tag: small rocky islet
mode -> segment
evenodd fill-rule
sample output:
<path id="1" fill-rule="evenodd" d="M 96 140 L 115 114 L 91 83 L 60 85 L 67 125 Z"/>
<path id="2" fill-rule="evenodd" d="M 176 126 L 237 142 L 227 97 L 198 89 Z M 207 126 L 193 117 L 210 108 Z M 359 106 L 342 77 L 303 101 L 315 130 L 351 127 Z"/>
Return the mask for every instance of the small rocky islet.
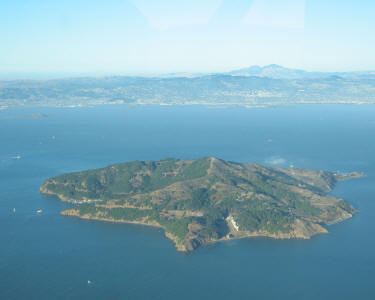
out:
<path id="1" fill-rule="evenodd" d="M 364 175 L 356 172 L 347 174 L 294 168 L 287 169 L 264 166 L 254 163 L 239 163 L 227 161 L 212 157 L 193 160 L 181 160 L 171 158 L 159 161 L 136 161 L 117 164 L 103 168 L 65 174 L 46 180 L 40 189 L 43 194 L 57 196 L 63 201 L 75 203 L 76 205 L 62 212 L 63 215 L 96 220 L 140 224 L 164 228 L 167 237 L 173 241 L 179 251 L 191 251 L 203 245 L 220 241 L 246 237 L 261 236 L 282 239 L 298 238 L 307 239 L 317 234 L 329 232 L 324 226 L 351 218 L 357 211 L 352 205 L 342 199 L 328 195 L 337 182 L 346 179 L 360 177 Z"/>

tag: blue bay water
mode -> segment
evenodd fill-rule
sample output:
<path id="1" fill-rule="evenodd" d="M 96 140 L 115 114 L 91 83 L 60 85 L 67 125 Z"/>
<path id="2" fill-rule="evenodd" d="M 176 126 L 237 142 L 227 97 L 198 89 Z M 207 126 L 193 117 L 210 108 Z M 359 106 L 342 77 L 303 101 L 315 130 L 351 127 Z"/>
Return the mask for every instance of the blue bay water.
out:
<path id="1" fill-rule="evenodd" d="M 227 109 L 210 109 L 202 107 L 139 107 L 109 106 L 67 109 L 49 108 L 25 109 L 0 111 L 0 299 L 300 299 L 375 299 L 375 106 L 323 105 L 256 109 L 233 108 Z M 349 201 L 361 212 L 352 219 L 329 227 L 330 234 L 317 236 L 309 240 L 275 240 L 263 238 L 243 239 L 204 247 L 190 254 L 179 254 L 160 229 L 131 225 L 80 220 L 61 216 L 60 211 L 69 206 L 56 198 L 42 196 L 38 189 L 45 179 L 62 173 L 100 167 L 119 162 L 135 160 L 157 160 L 169 157 L 188 159 L 214 155 L 223 159 L 241 162 L 254 162 L 285 167 L 290 166 L 346 172 L 357 171 L 366 173 L 367 177 L 340 183 L 332 193 Z M 10 117 L 44 112 L 48 117 L 39 119 Z M 39 209 L 44 211 L 40 216 L 35 212 Z"/>

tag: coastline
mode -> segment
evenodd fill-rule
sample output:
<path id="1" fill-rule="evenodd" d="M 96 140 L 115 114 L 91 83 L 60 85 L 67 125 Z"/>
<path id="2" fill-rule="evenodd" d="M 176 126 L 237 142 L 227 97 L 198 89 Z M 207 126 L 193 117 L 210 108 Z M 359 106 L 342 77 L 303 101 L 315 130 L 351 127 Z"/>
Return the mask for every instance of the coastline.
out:
<path id="1" fill-rule="evenodd" d="M 315 231 L 305 232 L 301 232 L 295 229 L 292 231 L 284 233 L 280 232 L 276 233 L 272 233 L 265 231 L 246 232 L 246 231 L 231 232 L 225 236 L 219 239 L 215 240 L 207 240 L 201 241 L 200 245 L 205 245 L 214 244 L 219 242 L 235 240 L 246 238 L 261 237 L 274 239 L 278 240 L 299 239 L 303 240 L 307 240 L 314 236 L 318 234 L 328 234 L 329 232 L 326 228 L 318 224 L 313 224 Z M 91 216 L 87 214 L 81 216 L 78 212 L 73 209 L 68 209 L 61 212 L 61 215 L 69 217 L 73 217 L 87 220 L 108 222 L 113 223 L 117 223 L 130 224 L 154 227 L 163 229 L 166 237 L 172 241 L 179 252 L 188 252 L 196 249 L 188 249 L 185 244 L 181 243 L 180 239 L 172 234 L 166 230 L 166 228 L 155 221 L 149 222 L 125 220 L 116 220 L 112 218 L 108 218 L 97 216 Z M 334 223 L 340 222 L 347 219 L 342 219 Z"/>
<path id="2" fill-rule="evenodd" d="M 186 229 L 185 235 L 178 233 L 172 234 L 170 229 L 156 221 L 146 215 L 135 217 L 134 220 L 127 220 L 125 216 L 120 216 L 115 218 L 104 211 L 97 210 L 93 212 L 81 212 L 78 206 L 69 208 L 61 212 L 62 215 L 77 218 L 115 223 L 124 223 L 150 226 L 163 229 L 166 237 L 172 240 L 177 250 L 183 252 L 192 251 L 200 246 L 220 242 L 244 238 L 259 237 L 264 237 L 276 239 L 309 239 L 313 236 L 319 234 L 325 234 L 329 231 L 322 225 L 331 225 L 343 221 L 352 217 L 358 211 L 349 204 L 349 210 L 347 211 L 339 206 L 336 207 L 338 215 L 334 216 L 327 216 L 305 218 L 299 214 L 295 215 L 287 212 L 287 217 L 291 220 L 288 226 L 276 229 L 266 227 L 260 230 L 255 227 L 255 230 L 240 228 L 231 215 L 225 218 L 228 231 L 220 235 L 214 236 L 206 236 L 199 233 L 199 231 L 202 227 L 201 223 L 190 224 Z M 314 172 L 314 176 L 310 175 L 314 178 L 319 175 L 324 181 L 323 188 L 329 190 L 333 188 L 336 182 L 348 179 L 366 176 L 362 173 L 354 172 L 344 174 L 337 172 L 312 171 L 301 169 L 291 169 L 297 172 L 307 172 L 307 174 Z M 40 188 L 40 192 L 45 195 L 56 196 L 62 201 L 77 204 L 87 204 L 100 202 L 100 199 L 91 199 L 86 196 L 74 199 L 70 199 L 67 195 L 62 194 L 59 190 L 55 191 L 48 189 L 49 184 L 55 185 L 60 183 L 53 178 L 46 180 Z M 149 210 L 153 208 L 146 206 L 140 207 L 125 203 L 116 206 L 113 202 L 106 204 L 97 204 L 94 206 L 103 208 L 114 209 L 128 208 L 140 210 Z M 209 158 L 211 168 L 214 162 L 220 162 L 220 160 L 213 158 Z M 170 217 L 172 211 L 166 210 L 161 213 Z M 61 186 L 67 186 L 69 182 L 62 181 Z M 282 171 L 289 175 L 290 169 L 286 169 Z M 330 197 L 337 202 L 345 200 Z M 211 169 L 207 170 L 207 174 L 210 174 Z M 298 174 L 294 176 L 305 176 Z M 323 207 L 328 204 L 323 203 Z M 255 164 L 258 169 L 260 167 Z"/>
<path id="3" fill-rule="evenodd" d="M 164 230 L 165 236 L 171 240 L 174 244 L 178 251 L 184 252 L 188 251 L 186 247 L 182 244 L 178 238 L 172 234 L 166 231 L 165 227 L 161 225 L 157 222 L 156 221 L 148 222 L 124 220 L 117 220 L 112 218 L 98 217 L 99 216 L 94 217 L 87 214 L 81 216 L 78 212 L 73 209 L 68 209 L 63 211 L 60 214 L 64 216 L 78 218 L 87 220 L 100 221 L 114 223 L 132 224 L 139 225 L 148 226 L 150 227 L 161 228 Z"/>

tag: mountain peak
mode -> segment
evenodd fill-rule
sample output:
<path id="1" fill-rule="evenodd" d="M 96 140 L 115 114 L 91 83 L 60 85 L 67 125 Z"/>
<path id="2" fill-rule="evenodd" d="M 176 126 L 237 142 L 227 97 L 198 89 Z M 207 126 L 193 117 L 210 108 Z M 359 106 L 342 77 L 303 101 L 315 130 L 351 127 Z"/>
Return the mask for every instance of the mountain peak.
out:
<path id="1" fill-rule="evenodd" d="M 264 66 L 260 66 L 256 65 L 232 71 L 227 74 L 234 76 L 251 76 L 266 77 L 284 79 L 292 79 L 304 77 L 308 76 L 309 72 L 297 69 L 292 69 L 284 67 L 280 65 L 274 64 Z"/>
<path id="2" fill-rule="evenodd" d="M 274 64 L 269 64 L 271 65 L 267 65 L 263 67 L 263 69 L 270 68 L 275 68 L 288 69 L 280 65 Z"/>

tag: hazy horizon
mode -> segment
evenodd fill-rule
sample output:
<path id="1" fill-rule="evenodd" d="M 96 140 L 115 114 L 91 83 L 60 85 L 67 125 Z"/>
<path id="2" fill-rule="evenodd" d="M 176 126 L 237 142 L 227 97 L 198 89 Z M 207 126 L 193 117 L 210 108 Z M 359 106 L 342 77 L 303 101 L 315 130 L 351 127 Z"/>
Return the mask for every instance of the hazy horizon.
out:
<path id="1" fill-rule="evenodd" d="M 113 299 L 135 299 L 192 300 L 203 299 L 374 300 L 375 254 L 375 187 L 375 0 L 63 0 L 1 0 L 0 5 L 0 221 L 1 232 L 0 263 L 0 299 Z"/>
<path id="2" fill-rule="evenodd" d="M 60 71 L 52 72 L 0 72 L 0 80 L 40 80 L 61 79 L 70 78 L 93 77 L 103 77 L 120 76 L 151 77 L 166 76 L 176 74 L 193 74 L 197 75 L 200 74 L 204 75 L 225 73 L 257 66 L 261 67 L 265 67 L 275 65 L 288 69 L 295 70 L 300 70 L 308 72 L 337 73 L 364 72 L 375 72 L 375 68 L 373 69 L 367 69 L 359 70 L 355 69 L 351 70 L 329 70 L 325 71 L 317 70 L 310 70 L 299 68 L 292 68 L 276 64 L 268 64 L 264 65 L 257 65 L 245 66 L 240 68 L 210 71 L 205 72 L 199 71 L 189 71 L 179 70 L 168 72 L 104 72 L 106 71 L 98 72 L 58 72 Z"/>
<path id="3" fill-rule="evenodd" d="M 291 68 L 313 71 L 333 72 L 374 70 L 375 38 L 371 30 L 375 27 L 373 16 L 375 3 L 367 0 L 328 1 L 287 0 L 283 1 L 267 0 L 231 0 L 181 1 L 161 0 L 157 1 L 135 0 L 82 1 L 48 2 L 38 0 L 30 2 L 25 0 L 14 1 L 4 0 L 0 6 L 0 34 L 2 41 L 0 52 L 0 77 L 24 78 L 27 74 L 32 77 L 38 76 L 44 78 L 75 76 L 161 74 L 177 72 L 223 72 L 255 65 L 276 64 Z"/>

